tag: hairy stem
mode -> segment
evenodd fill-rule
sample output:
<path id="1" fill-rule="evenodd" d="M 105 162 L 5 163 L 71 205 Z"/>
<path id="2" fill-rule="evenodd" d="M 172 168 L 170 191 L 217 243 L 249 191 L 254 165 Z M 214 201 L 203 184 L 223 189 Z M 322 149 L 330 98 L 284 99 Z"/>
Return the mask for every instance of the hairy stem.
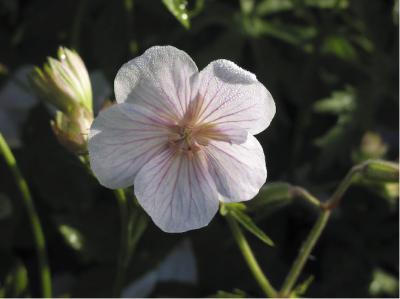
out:
<path id="1" fill-rule="evenodd" d="M 36 250 L 39 273 L 41 296 L 47 298 L 52 297 L 51 273 L 46 252 L 46 244 L 44 235 L 40 221 L 27 183 L 17 165 L 15 158 L 0 132 L 0 152 L 13 175 L 22 197 L 24 205 L 28 215 L 32 232 Z"/>

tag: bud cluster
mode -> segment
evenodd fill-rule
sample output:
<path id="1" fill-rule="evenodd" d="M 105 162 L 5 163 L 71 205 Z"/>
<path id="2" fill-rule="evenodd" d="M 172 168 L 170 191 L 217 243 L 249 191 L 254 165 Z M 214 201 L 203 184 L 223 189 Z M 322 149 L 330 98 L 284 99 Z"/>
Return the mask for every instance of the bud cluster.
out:
<path id="1" fill-rule="evenodd" d="M 31 77 L 31 83 L 43 101 L 57 109 L 55 118 L 52 122 L 52 128 L 56 136 L 60 143 L 72 152 L 80 154 L 86 152 L 87 144 L 87 137 L 93 118 L 93 103 L 92 89 L 88 72 L 83 61 L 77 52 L 63 47 L 60 47 L 57 53 L 58 59 L 49 57 L 43 68 L 36 67 Z"/>

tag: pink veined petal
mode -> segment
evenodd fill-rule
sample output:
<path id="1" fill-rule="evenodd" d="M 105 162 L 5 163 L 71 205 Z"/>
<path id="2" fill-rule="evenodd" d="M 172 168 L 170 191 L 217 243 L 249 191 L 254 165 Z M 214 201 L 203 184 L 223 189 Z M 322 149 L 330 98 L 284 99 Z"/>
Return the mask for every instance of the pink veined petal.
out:
<path id="1" fill-rule="evenodd" d="M 213 138 L 221 141 L 225 141 L 229 143 L 235 144 L 239 144 L 243 143 L 247 140 L 248 134 L 248 132 L 244 129 L 238 126 L 230 124 L 222 123 L 219 124 L 214 127 L 215 132 L 221 136 L 220 139 L 216 138 Z"/>
<path id="2" fill-rule="evenodd" d="M 270 93 L 257 79 L 255 75 L 241 68 L 232 62 L 227 60 L 217 60 L 212 62 L 199 73 L 191 78 L 193 91 L 196 95 L 193 100 L 202 97 L 202 107 L 199 118 L 200 122 L 210 122 L 214 124 L 235 125 L 246 130 L 253 135 L 259 133 L 268 127 L 275 113 L 275 103 Z"/>
<path id="3" fill-rule="evenodd" d="M 167 149 L 146 164 L 139 172 L 135 180 L 135 194 L 139 202 L 144 209 L 151 217 L 156 225 L 165 232 L 177 233 L 200 228 L 206 226 L 211 220 L 218 210 L 218 194 L 213 181 L 207 170 L 205 159 L 203 154 L 195 155 L 191 158 L 184 154 L 179 154 L 175 153 L 171 150 Z"/>
<path id="4" fill-rule="evenodd" d="M 225 142 L 213 141 L 207 146 L 205 150 L 210 173 L 216 184 L 218 192 L 222 195 L 221 200 L 227 202 L 236 202 L 250 200 L 257 194 L 266 180 L 267 174 L 264 155 L 262 147 L 255 137 L 249 134 L 246 142 L 242 144 L 230 144 Z"/>
<path id="5" fill-rule="evenodd" d="M 127 187 L 133 185 L 134 179 L 137 173 L 145 163 L 160 153 L 167 145 L 167 132 L 165 120 L 157 116 L 140 106 L 125 103 L 113 105 L 106 110 L 101 112 L 92 124 L 88 142 L 89 155 L 91 167 L 94 173 L 102 185 L 112 189 Z"/>
<path id="6" fill-rule="evenodd" d="M 191 98 L 190 77 L 198 71 L 197 66 L 187 53 L 171 46 L 156 46 L 150 48 L 142 55 L 129 61 L 122 66 L 118 72 L 114 82 L 116 99 L 119 104 L 124 102 L 143 105 L 159 114 L 168 114 L 173 118 L 184 114 Z"/>

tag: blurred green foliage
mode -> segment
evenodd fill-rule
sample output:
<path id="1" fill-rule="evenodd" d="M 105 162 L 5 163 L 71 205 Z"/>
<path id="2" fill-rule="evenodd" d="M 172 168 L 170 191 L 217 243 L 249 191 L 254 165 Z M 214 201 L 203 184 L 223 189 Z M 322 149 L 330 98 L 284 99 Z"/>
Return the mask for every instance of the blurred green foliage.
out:
<path id="1" fill-rule="evenodd" d="M 399 141 L 398 120 L 399 101 L 398 88 L 398 1 L 365 0 L 162 0 L 90 0 L 51 1 L 47 0 L 0 0 L 0 84 L 4 83 L 13 71 L 25 64 L 41 65 L 47 56 L 54 55 L 59 45 L 74 47 L 82 56 L 89 69 L 102 69 L 111 83 L 119 67 L 128 60 L 154 45 L 171 44 L 189 53 L 201 68 L 217 57 L 229 59 L 256 74 L 274 96 L 278 112 L 270 128 L 258 136 L 265 150 L 270 182 L 283 181 L 306 187 L 324 200 L 351 166 L 370 157 L 398 160 Z M 33 192 L 48 242 L 51 265 L 55 276 L 72 275 L 62 295 L 85 297 L 105 297 L 111 294 L 118 244 L 119 220 L 117 205 L 111 192 L 99 186 L 74 157 L 60 146 L 50 130 L 48 111 L 40 104 L 31 110 L 23 129 L 24 146 L 14 151 Z M 398 296 L 399 253 L 398 210 L 398 184 L 374 186 L 374 182 L 359 182 L 370 189 L 353 187 L 332 218 L 303 274 L 304 285 L 297 288 L 298 296 L 307 288 L 305 297 L 341 297 Z M 173 287 L 163 291 L 156 289 L 152 295 L 198 297 L 213 294 L 218 297 L 263 296 L 246 267 L 223 219 L 218 215 L 208 227 L 182 235 L 165 234 L 151 224 L 141 241 L 132 260 L 127 281 L 131 282 L 155 267 L 182 237 L 189 237 L 193 243 L 199 272 L 199 284 L 191 288 Z M 281 184 L 272 189 L 267 185 L 246 211 L 274 241 L 275 247 L 269 247 L 250 235 L 249 240 L 263 268 L 275 285 L 280 285 L 298 249 L 315 220 L 315 212 L 301 202 L 290 200 Z M 0 222 L 0 296 L 38 295 L 34 248 L 19 195 L 4 163 L 0 161 L 0 203 L 2 208 Z M 308 286 L 310 274 L 315 280 Z M 231 294 L 220 290 L 235 290 Z"/>

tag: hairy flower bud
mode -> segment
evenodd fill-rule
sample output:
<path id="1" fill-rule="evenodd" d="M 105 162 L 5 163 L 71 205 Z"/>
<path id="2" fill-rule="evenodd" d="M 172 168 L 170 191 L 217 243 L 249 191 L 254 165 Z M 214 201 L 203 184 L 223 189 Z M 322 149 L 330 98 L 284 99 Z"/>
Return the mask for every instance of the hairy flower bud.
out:
<path id="1" fill-rule="evenodd" d="M 60 47 L 58 51 L 58 60 L 53 58 L 49 57 L 47 63 L 45 63 L 42 69 L 36 67 L 32 75 L 31 80 L 34 87 L 42 97 L 46 101 L 53 105 L 59 110 L 68 114 L 78 106 L 84 106 L 88 111 L 92 111 L 92 90 L 89 76 L 85 66 L 81 58 L 75 51 Z"/>
<path id="2" fill-rule="evenodd" d="M 85 153 L 87 145 L 87 137 L 93 118 L 92 89 L 89 76 L 86 68 L 81 58 L 75 51 L 62 47 L 60 47 L 57 53 L 58 59 L 49 57 L 42 69 L 36 67 L 31 77 L 31 83 L 42 99 L 53 106 L 58 110 L 55 119 L 52 123 L 53 130 L 59 142 L 72 152 L 79 154 Z"/>
<path id="3" fill-rule="evenodd" d="M 58 111 L 55 118 L 51 123 L 53 131 L 59 142 L 66 148 L 70 151 L 77 154 L 83 154 L 87 152 L 87 139 L 90 126 L 93 120 L 93 114 L 88 113 L 86 109 L 80 109 L 74 113 L 74 117 L 70 117 Z"/>

